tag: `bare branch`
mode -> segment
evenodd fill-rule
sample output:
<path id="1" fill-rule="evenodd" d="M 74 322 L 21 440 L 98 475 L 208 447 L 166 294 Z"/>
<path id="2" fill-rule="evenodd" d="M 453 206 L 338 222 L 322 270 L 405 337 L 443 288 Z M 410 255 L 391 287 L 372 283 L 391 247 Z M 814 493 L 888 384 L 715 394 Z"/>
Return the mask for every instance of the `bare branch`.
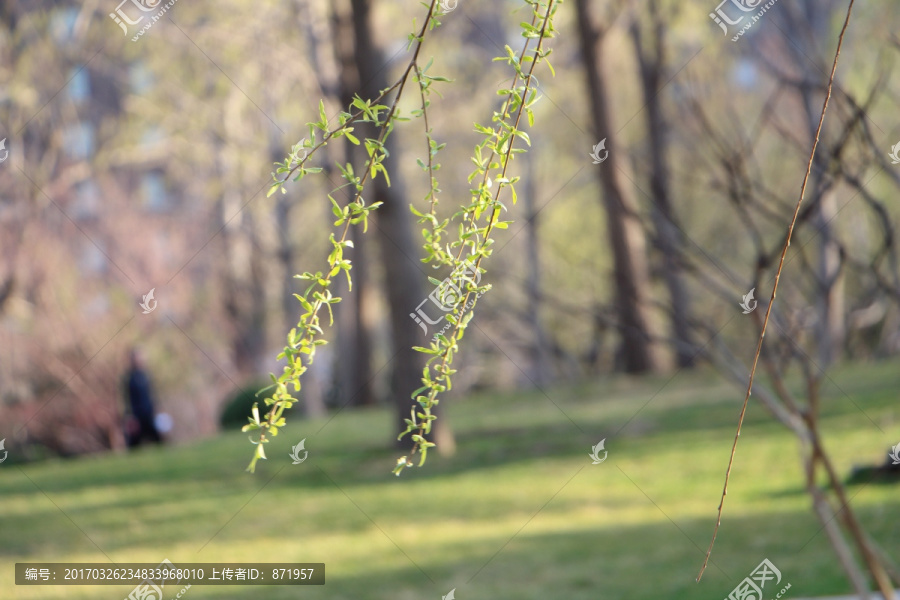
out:
<path id="1" fill-rule="evenodd" d="M 759 336 L 756 351 L 750 373 L 749 380 L 726 472 L 722 495 L 718 509 L 717 520 L 709 547 L 702 566 L 696 580 L 699 582 L 708 563 L 721 521 L 724 502 L 737 444 L 753 385 L 754 378 L 769 318 L 776 294 L 778 285 L 793 232 L 804 196 L 811 171 L 832 90 L 835 73 L 845 33 L 848 27 L 853 5 L 856 0 L 850 0 L 846 16 L 840 33 L 826 93 L 815 137 L 808 162 L 807 168 L 792 219 L 788 229 L 777 270 L 770 300 Z"/>

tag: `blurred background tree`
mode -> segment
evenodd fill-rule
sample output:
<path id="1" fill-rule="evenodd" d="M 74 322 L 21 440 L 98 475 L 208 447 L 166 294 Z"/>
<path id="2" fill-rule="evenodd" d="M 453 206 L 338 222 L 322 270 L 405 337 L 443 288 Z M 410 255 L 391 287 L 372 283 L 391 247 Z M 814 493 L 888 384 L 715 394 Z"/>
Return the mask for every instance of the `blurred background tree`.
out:
<path id="1" fill-rule="evenodd" d="M 108 6 L 67 2 L 6 3 L 2 9 L 0 123 L 11 155 L 0 167 L 0 245 L 0 435 L 18 434 L 63 455 L 121 447 L 119 377 L 128 347 L 137 341 L 146 346 L 164 410 L 175 416 L 175 440 L 213 434 L 227 398 L 256 387 L 261 376 L 280 367 L 274 361 L 285 327 L 295 321 L 297 282 L 291 277 L 325 253 L 331 218 L 323 183 L 265 198 L 272 163 L 306 134 L 303 126 L 322 97 L 332 115 L 355 94 L 381 89 L 404 64 L 402 42 L 411 14 L 405 5 L 352 0 L 324 4 L 298 0 L 257 5 L 225 0 L 214 9 L 181 2 L 148 34 L 133 44 L 108 16 Z M 487 279 L 493 284 L 463 354 L 456 394 L 483 387 L 528 388 L 615 372 L 672 372 L 701 362 L 707 323 L 728 323 L 742 295 L 756 284 L 759 299 L 768 285 L 758 277 L 782 234 L 823 89 L 822 79 L 842 4 L 801 2 L 765 15 L 772 27 L 756 27 L 734 44 L 714 25 L 697 27 L 695 12 L 675 2 L 616 2 L 604 7 L 577 0 L 560 17 L 570 36 L 556 48 L 557 77 L 541 79 L 532 156 L 518 165 L 527 190 L 493 256 Z M 860 6 L 837 79 L 838 92 L 798 227 L 798 258 L 787 267 L 783 310 L 798 313 L 819 367 L 847 359 L 895 355 L 900 349 L 898 266 L 894 232 L 900 210 L 890 199 L 900 181 L 886 154 L 899 130 L 890 124 L 899 86 L 890 76 L 897 45 L 888 15 Z M 331 350 L 308 376 L 301 407 L 310 417 L 347 406 L 396 405 L 402 417 L 421 373 L 421 358 L 408 348 L 427 339 L 409 315 L 431 290 L 408 204 L 428 190 L 415 161 L 423 152 L 415 132 L 399 131 L 391 138 L 392 188 L 378 184 L 373 200 L 385 201 L 371 238 L 354 237 L 357 284 L 339 308 Z M 441 185 L 445 199 L 467 197 L 468 150 L 477 138 L 468 125 L 489 112 L 507 73 L 484 66 L 514 34 L 511 1 L 466 7 L 434 34 L 435 70 L 456 79 L 433 101 L 432 127 L 443 144 Z M 752 325 L 743 320 L 717 332 L 733 347 L 745 346 Z M 358 148 L 331 144 L 324 167 L 351 159 Z M 160 308 L 144 316 L 136 303 L 153 287 Z M 603 137 L 610 155 L 602 165 L 591 165 L 590 150 Z M 791 32 L 792 46 L 775 28 Z"/>

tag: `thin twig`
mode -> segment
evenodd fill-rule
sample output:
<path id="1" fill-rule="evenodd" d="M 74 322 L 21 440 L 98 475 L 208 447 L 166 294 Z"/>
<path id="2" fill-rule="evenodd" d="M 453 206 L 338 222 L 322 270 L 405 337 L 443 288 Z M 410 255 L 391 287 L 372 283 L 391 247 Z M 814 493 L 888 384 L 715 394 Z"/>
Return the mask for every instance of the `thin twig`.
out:
<path id="1" fill-rule="evenodd" d="M 738 440 L 751 393 L 755 374 L 760 355 L 762 345 L 786 256 L 810 175 L 829 100 L 831 96 L 834 77 L 840 52 L 855 0 L 850 0 L 847 12 L 839 38 L 825 97 L 816 133 L 799 196 L 787 234 L 781 254 L 772 292 L 760 333 L 747 388 L 726 472 L 722 495 L 718 509 L 717 522 L 702 566 L 695 581 L 699 582 L 708 564 L 721 521 L 722 513 L 729 479 L 732 468 Z"/>

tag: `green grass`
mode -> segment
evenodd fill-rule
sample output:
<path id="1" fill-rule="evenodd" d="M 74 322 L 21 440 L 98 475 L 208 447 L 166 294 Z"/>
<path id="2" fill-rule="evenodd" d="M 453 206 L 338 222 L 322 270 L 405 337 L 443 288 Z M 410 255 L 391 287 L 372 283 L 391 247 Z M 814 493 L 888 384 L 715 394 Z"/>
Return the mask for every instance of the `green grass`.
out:
<path id="1" fill-rule="evenodd" d="M 615 378 L 573 388 L 503 395 L 479 395 L 444 403 L 457 436 L 458 452 L 450 458 L 431 455 L 424 469 L 407 469 L 399 479 L 389 473 L 398 454 L 386 447 L 390 418 L 386 410 L 345 411 L 329 422 L 296 421 L 266 449 L 269 457 L 253 476 L 243 472 L 252 451 L 243 433 L 228 434 L 187 446 L 146 449 L 133 454 L 0 466 L 0 598 L 125 598 L 130 587 L 16 587 L 13 583 L 13 562 L 161 562 L 326 562 L 327 585 L 315 587 L 192 587 L 185 598 L 438 599 L 454 587 L 458 599 L 721 599 L 764 558 L 770 558 L 792 585 L 786 599 L 850 591 L 804 492 L 795 439 L 752 401 L 740 441 L 722 525 L 710 568 L 699 585 L 694 581 L 710 537 L 742 394 L 709 372 L 645 379 Z M 887 447 L 900 441 L 900 369 L 897 362 L 838 368 L 823 385 L 823 433 L 837 467 L 846 475 L 854 464 L 884 462 Z M 851 487 L 852 506 L 872 536 L 894 557 L 900 556 L 900 487 L 874 484 Z M 309 458 L 299 466 L 290 464 L 289 447 L 305 437 Z M 607 438 L 608 461 L 593 466 L 587 453 L 601 438 Z"/>

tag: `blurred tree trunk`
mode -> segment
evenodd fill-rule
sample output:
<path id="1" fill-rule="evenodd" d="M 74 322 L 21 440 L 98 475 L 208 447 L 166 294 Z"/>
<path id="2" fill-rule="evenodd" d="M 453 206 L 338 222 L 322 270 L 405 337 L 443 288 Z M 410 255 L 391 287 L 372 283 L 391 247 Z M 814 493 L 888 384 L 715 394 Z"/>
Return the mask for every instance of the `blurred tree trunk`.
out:
<path id="1" fill-rule="evenodd" d="M 547 336 L 540 319 L 541 306 L 540 271 L 538 228 L 539 211 L 536 207 L 537 188 L 536 183 L 534 153 L 530 151 L 524 155 L 525 164 L 523 169 L 524 191 L 523 195 L 526 215 L 525 234 L 527 273 L 528 311 L 533 337 L 532 365 L 533 383 L 539 387 L 547 386 L 551 379 L 551 358 Z M 534 135 L 531 142 L 535 143 Z"/>
<path id="2" fill-rule="evenodd" d="M 827 163 L 816 155 L 809 183 L 809 206 L 813 209 L 812 222 L 817 232 L 815 269 L 817 288 L 817 313 L 819 317 L 815 330 L 818 357 L 821 367 L 828 366 L 841 356 L 846 335 L 845 318 L 845 289 L 840 246 L 835 238 L 835 219 L 838 213 L 837 201 Z M 794 43 L 789 45 L 794 64 L 801 76 L 799 81 L 792 84 L 802 102 L 807 120 L 806 126 L 809 144 L 813 144 L 821 110 L 822 92 L 806 82 L 821 79 L 823 73 L 827 73 L 827 66 L 822 62 L 812 63 L 810 56 L 818 60 L 822 53 L 818 47 L 818 40 L 827 39 L 835 8 L 835 4 L 806 1 L 793 6 L 785 14 Z M 822 139 L 829 128 L 827 120 L 822 133 Z"/>
<path id="3" fill-rule="evenodd" d="M 843 260 L 840 246 L 835 237 L 835 219 L 838 213 L 838 205 L 836 195 L 831 183 L 822 180 L 830 177 L 826 173 L 828 166 L 816 155 L 809 185 L 811 191 L 810 204 L 814 209 L 812 224 L 818 233 L 816 254 L 815 277 L 819 291 L 816 302 L 819 317 L 815 330 L 819 364 L 824 368 L 841 357 L 846 335 L 845 318 L 846 314 L 844 284 L 845 279 L 842 272 Z M 818 122 L 815 103 L 822 103 L 818 95 L 814 98 L 809 88 L 804 87 L 801 91 L 806 111 L 810 146 L 814 140 Z"/>
<path id="4" fill-rule="evenodd" d="M 386 166 L 391 173 L 392 187 L 388 186 L 384 178 L 379 176 L 371 184 L 375 195 L 366 201 L 385 203 L 377 210 L 375 227 L 380 246 L 388 304 L 392 347 L 390 354 L 392 358 L 389 391 L 396 410 L 394 433 L 406 429 L 403 419 L 408 418 L 414 401 L 409 397 L 412 391 L 420 387 L 425 356 L 411 348 L 422 343 L 418 326 L 409 318 L 410 307 L 414 306 L 426 295 L 422 285 L 424 278 L 418 266 L 419 247 L 413 237 L 412 222 L 402 178 L 397 162 L 399 151 L 392 135 L 385 140 L 385 147 L 390 157 L 386 161 Z M 388 78 L 389 66 L 374 39 L 370 0 L 351 0 L 357 72 L 361 84 L 360 91 L 364 98 L 375 98 L 382 89 L 389 87 Z M 452 453 L 454 449 L 453 437 L 443 414 L 431 432 L 440 453 Z M 398 447 L 405 448 L 410 444 L 408 437 L 397 442 Z M 373 130 L 361 128 L 367 137 L 375 137 Z"/>
<path id="5" fill-rule="evenodd" d="M 606 94 L 607 86 L 603 69 L 603 51 L 604 31 L 595 24 L 588 0 L 576 0 L 578 27 L 589 99 L 596 140 L 608 139 L 612 148 L 602 166 L 595 166 L 602 189 L 602 199 L 606 213 L 608 237 L 614 261 L 615 303 L 621 340 L 621 354 L 624 371 L 631 373 L 653 372 L 663 370 L 663 361 L 654 338 L 658 339 L 650 308 L 650 278 L 647 264 L 645 235 L 637 210 L 637 203 L 628 188 L 628 182 L 620 169 L 620 155 L 612 138 L 613 133 L 611 110 Z"/>
<path id="6" fill-rule="evenodd" d="M 296 285 L 294 275 L 298 272 L 295 266 L 296 253 L 293 242 L 290 226 L 292 200 L 287 194 L 276 194 L 275 211 L 278 249 L 277 254 L 281 271 L 279 278 L 282 282 L 281 301 L 285 332 L 295 327 L 300 313 L 299 304 L 293 294 L 303 292 Z M 326 415 L 327 411 L 325 400 L 326 391 L 329 384 L 328 377 L 322 378 L 321 373 L 329 371 L 328 365 L 321 363 L 328 358 L 327 353 L 317 354 L 317 360 L 309 369 L 307 380 L 302 387 L 300 407 L 306 417 L 313 418 L 320 418 Z M 281 144 L 273 144 L 272 149 L 273 162 L 283 161 Z"/>
<path id="7" fill-rule="evenodd" d="M 648 4 L 651 35 L 645 46 L 639 19 L 636 15 L 631 23 L 631 34 L 634 42 L 644 103 L 650 159 L 650 186 L 652 198 L 652 215 L 655 232 L 655 244 L 661 256 L 663 278 L 670 297 L 670 323 L 673 341 L 672 350 L 679 368 L 694 367 L 693 337 L 690 325 L 689 300 L 682 271 L 681 252 L 681 241 L 669 193 L 671 184 L 667 157 L 669 124 L 664 117 L 659 93 L 666 65 L 665 44 L 665 25 L 659 11 L 658 0 L 651 0 Z"/>
<path id="8" fill-rule="evenodd" d="M 220 204 L 220 217 L 222 225 L 222 239 L 225 263 L 222 299 L 232 328 L 231 335 L 232 359 L 237 370 L 244 377 L 256 376 L 262 369 L 262 362 L 266 347 L 266 295 L 260 292 L 265 288 L 264 260 L 260 255 L 259 245 L 253 240 L 256 234 L 253 216 L 245 207 L 244 171 L 240 148 L 243 137 L 241 110 L 243 94 L 236 90 L 225 99 L 226 118 L 224 122 L 226 143 L 221 145 L 221 173 L 224 189 Z"/>
<path id="9" fill-rule="evenodd" d="M 820 198 L 813 221 L 821 237 L 818 247 L 817 279 L 821 292 L 817 301 L 820 318 L 816 328 L 819 362 L 822 367 L 829 365 L 841 357 L 846 335 L 845 326 L 845 316 L 844 277 L 842 271 L 842 263 L 841 248 L 835 240 L 832 222 L 837 216 L 837 202 L 834 192 L 825 192 Z"/>
<path id="10" fill-rule="evenodd" d="M 348 290 L 346 279 L 342 277 L 336 280 L 335 294 L 343 299 L 341 303 L 335 306 L 335 318 L 337 325 L 337 348 L 340 366 L 336 370 L 337 376 L 333 382 L 338 405 L 373 405 L 376 401 L 373 385 L 371 328 L 365 320 L 363 310 L 371 291 L 368 279 L 367 242 L 359 224 L 353 228 L 352 235 L 355 247 L 345 249 L 346 258 L 353 262 L 353 291 Z M 338 102 L 344 110 L 349 106 L 360 85 L 354 54 L 354 33 L 351 14 L 345 4 L 336 2 L 330 6 L 331 28 L 335 72 L 334 85 Z M 365 152 L 344 139 L 341 148 L 336 153 L 344 163 L 360 164 L 365 158 Z M 325 218 L 333 220 L 330 210 Z"/>

